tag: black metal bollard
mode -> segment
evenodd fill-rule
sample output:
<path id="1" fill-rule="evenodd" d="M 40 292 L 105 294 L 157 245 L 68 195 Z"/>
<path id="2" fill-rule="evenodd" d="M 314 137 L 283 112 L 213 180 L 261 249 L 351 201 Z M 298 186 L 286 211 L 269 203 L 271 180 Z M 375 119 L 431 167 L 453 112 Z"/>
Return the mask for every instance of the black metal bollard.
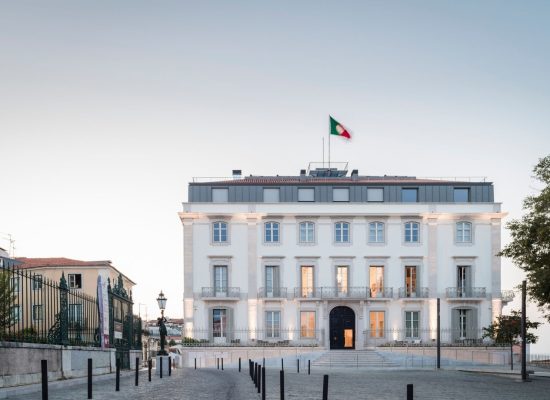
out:
<path id="1" fill-rule="evenodd" d="M 262 371 L 262 367 L 259 363 L 258 368 L 258 380 L 257 393 L 261 393 L 261 388 L 263 383 L 262 380 L 262 375 L 261 377 Z"/>
<path id="2" fill-rule="evenodd" d="M 224 368 L 224 362 L 222 357 L 221 359 L 221 369 L 223 372 Z"/>
<path id="3" fill-rule="evenodd" d="M 284 360 L 285 359 L 281 358 L 281 370 L 285 371 L 284 370 Z"/>
<path id="4" fill-rule="evenodd" d="M 42 390 L 42 400 L 48 400 L 48 379 L 47 364 L 47 360 L 41 360 L 41 370 Z"/>
<path id="5" fill-rule="evenodd" d="M 262 363 L 262 367 L 265 368 L 265 358 L 264 356 Z"/>
<path id="6" fill-rule="evenodd" d="M 160 362 L 160 369 L 159 371 L 160 375 L 160 379 L 164 378 L 163 377 L 163 356 L 161 356 L 158 358 Z M 158 366 L 157 367 L 158 369 Z"/>
<path id="7" fill-rule="evenodd" d="M 266 378 L 265 367 L 263 367 L 261 371 L 262 371 L 262 391 L 261 389 L 262 396 L 262 400 L 266 400 Z M 265 358 L 264 361 L 265 363 Z"/>
<path id="8" fill-rule="evenodd" d="M 299 373 L 300 367 L 300 362 L 298 358 L 297 360 L 297 373 Z"/>
<path id="9" fill-rule="evenodd" d="M 280 400 L 284 400 L 284 370 L 281 370 L 280 373 Z"/>
<path id="10" fill-rule="evenodd" d="M 310 360 L 308 360 L 308 375 L 310 375 L 310 373 L 311 365 Z"/>
<path id="11" fill-rule="evenodd" d="M 249 374 L 252 380 L 253 377 L 252 370 L 252 362 L 249 358 Z"/>
<path id="12" fill-rule="evenodd" d="M 88 358 L 87 362 L 88 372 L 87 389 L 88 395 L 87 399 L 92 399 L 92 359 L 90 358 Z"/>
<path id="13" fill-rule="evenodd" d="M 257 363 L 254 363 L 253 370 L 253 380 L 256 388 L 257 386 Z"/>
<path id="14" fill-rule="evenodd" d="M 140 358 L 136 357 L 135 370 L 135 386 L 138 386 L 139 384 L 139 359 Z"/>
<path id="15" fill-rule="evenodd" d="M 220 366 L 219 358 L 216 358 L 216 363 L 218 371 Z"/>
<path id="16" fill-rule="evenodd" d="M 324 375 L 323 382 L 323 395 L 322 399 L 324 400 L 328 400 L 328 380 L 329 376 L 328 375 Z"/>
<path id="17" fill-rule="evenodd" d="M 413 400 L 413 384 L 407 384 L 407 400 Z"/>
<path id="18" fill-rule="evenodd" d="M 116 391 L 120 391 L 120 360 L 118 357 L 116 360 L 116 376 L 115 389 Z"/>
<path id="19" fill-rule="evenodd" d="M 151 378 L 152 364 L 152 360 L 150 360 L 152 359 L 148 360 L 148 381 L 151 382 Z"/>
<path id="20" fill-rule="evenodd" d="M 239 356 L 239 365 L 238 363 L 239 368 L 239 372 L 241 372 L 241 359 Z"/>
<path id="21" fill-rule="evenodd" d="M 197 367 L 197 361 L 195 357 L 194 362 L 194 368 L 196 371 Z"/>
<path id="22" fill-rule="evenodd" d="M 168 359 L 168 371 L 170 377 L 171 375 L 172 363 L 171 356 L 169 356 Z"/>

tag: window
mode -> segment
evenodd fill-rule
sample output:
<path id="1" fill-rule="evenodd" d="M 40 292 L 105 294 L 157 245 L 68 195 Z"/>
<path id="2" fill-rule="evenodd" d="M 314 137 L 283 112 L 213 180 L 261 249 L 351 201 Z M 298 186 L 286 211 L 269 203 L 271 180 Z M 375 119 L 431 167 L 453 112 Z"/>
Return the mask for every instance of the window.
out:
<path id="1" fill-rule="evenodd" d="M 276 203 L 280 202 L 280 189 L 278 188 L 264 188 L 263 191 L 263 201 L 266 203 Z"/>
<path id="2" fill-rule="evenodd" d="M 20 312 L 21 310 L 19 305 L 15 306 L 12 306 L 10 309 L 10 319 L 12 324 L 18 323 L 20 319 L 21 315 Z"/>
<path id="3" fill-rule="evenodd" d="M 299 188 L 298 191 L 298 201 L 301 202 L 313 202 L 314 200 L 314 188 Z"/>
<path id="4" fill-rule="evenodd" d="M 419 311 L 405 311 L 405 338 L 419 338 Z"/>
<path id="5" fill-rule="evenodd" d="M 302 338 L 315 338 L 315 311 L 300 311 L 300 332 Z"/>
<path id="6" fill-rule="evenodd" d="M 463 309 L 459 309 L 458 312 L 458 316 L 459 330 L 458 334 L 460 339 L 465 339 L 467 336 L 467 311 L 469 310 Z"/>
<path id="7" fill-rule="evenodd" d="M 301 222 L 299 225 L 299 242 L 302 243 L 314 243 L 315 241 L 315 226 L 313 222 L 312 222 L 306 221 L 308 222 Z"/>
<path id="8" fill-rule="evenodd" d="M 461 221 L 456 223 L 456 242 L 459 243 L 471 243 L 472 241 L 472 224 L 469 222 Z"/>
<path id="9" fill-rule="evenodd" d="M 367 188 L 367 201 L 370 202 L 382 202 L 383 200 L 383 195 L 384 193 L 383 188 Z"/>
<path id="10" fill-rule="evenodd" d="M 266 338 L 280 338 L 280 311 L 266 311 Z"/>
<path id="11" fill-rule="evenodd" d="M 454 202 L 468 202 L 469 200 L 469 189 L 467 188 L 454 188 Z"/>
<path id="12" fill-rule="evenodd" d="M 369 243 L 384 243 L 384 223 L 380 222 L 373 222 L 369 223 L 369 234 L 368 239 Z"/>
<path id="13" fill-rule="evenodd" d="M 41 321 L 43 318 L 43 310 L 42 305 L 33 305 L 32 308 L 32 320 L 35 321 Z"/>
<path id="14" fill-rule="evenodd" d="M 335 242 L 338 243 L 348 243 L 350 242 L 349 229 L 349 223 L 345 222 L 338 222 L 336 223 L 335 224 Z"/>
<path id="15" fill-rule="evenodd" d="M 405 266 L 405 297 L 416 297 L 417 285 L 417 266 Z"/>
<path id="16" fill-rule="evenodd" d="M 265 273 L 265 283 L 266 297 L 276 297 L 280 296 L 280 289 L 279 270 L 279 266 L 266 266 Z"/>
<path id="17" fill-rule="evenodd" d="M 406 188 L 402 189 L 402 202 L 417 202 L 418 200 L 418 189 L 415 188 L 411 189 L 409 188 L 405 189 Z"/>
<path id="18" fill-rule="evenodd" d="M 10 282 L 10 286 L 11 290 L 15 293 L 18 293 L 20 290 L 20 278 L 18 277 L 11 277 Z"/>
<path id="19" fill-rule="evenodd" d="M 313 279 L 313 266 L 301 266 L 301 296 L 306 298 L 313 297 L 314 292 L 313 287 L 314 284 Z"/>
<path id="20" fill-rule="evenodd" d="M 69 289 L 70 288 L 81 289 L 82 287 L 82 278 L 81 274 L 68 274 Z"/>
<path id="21" fill-rule="evenodd" d="M 384 288 L 384 271 L 383 266 L 370 266 L 369 271 L 370 295 L 372 297 L 379 297 L 383 296 Z"/>
<path id="22" fill-rule="evenodd" d="M 457 268 L 457 297 L 471 297 L 471 267 L 464 265 L 458 265 Z"/>
<path id="23" fill-rule="evenodd" d="M 264 240 L 266 243 L 278 243 L 279 241 L 279 223 L 275 222 L 266 222 L 264 226 L 265 227 L 265 231 Z"/>
<path id="24" fill-rule="evenodd" d="M 216 338 L 223 338 L 227 337 L 227 309 L 213 309 L 213 321 L 212 319 L 213 337 Z"/>
<path id="25" fill-rule="evenodd" d="M 214 268 L 214 289 L 216 297 L 226 297 L 228 290 L 228 271 L 227 266 L 223 265 L 215 265 Z"/>
<path id="26" fill-rule="evenodd" d="M 337 268 L 336 275 L 337 291 L 339 296 L 342 295 L 347 295 L 348 291 L 348 266 L 338 266 Z"/>
<path id="27" fill-rule="evenodd" d="M 385 324 L 385 311 L 370 311 L 370 338 L 381 338 L 385 336 L 384 330 L 385 330 L 384 324 Z"/>
<path id="28" fill-rule="evenodd" d="M 405 225 L 405 236 L 404 238 L 406 243 L 418 243 L 419 241 L 419 223 L 415 222 L 406 222 Z"/>
<path id="29" fill-rule="evenodd" d="M 217 203 L 224 203 L 228 202 L 228 189 L 226 188 L 212 188 L 212 202 Z"/>
<path id="30" fill-rule="evenodd" d="M 42 275 L 40 274 L 35 274 L 34 276 L 33 274 L 32 289 L 34 290 L 38 290 L 42 289 Z"/>
<path id="31" fill-rule="evenodd" d="M 69 304 L 68 314 L 69 320 L 69 326 L 73 328 L 82 328 L 82 304 Z"/>
<path id="32" fill-rule="evenodd" d="M 336 202 L 349 202 L 349 188 L 333 188 L 333 201 Z"/>
<path id="33" fill-rule="evenodd" d="M 216 243 L 226 243 L 228 240 L 227 230 L 228 224 L 225 222 L 219 221 L 213 223 L 213 242 Z"/>

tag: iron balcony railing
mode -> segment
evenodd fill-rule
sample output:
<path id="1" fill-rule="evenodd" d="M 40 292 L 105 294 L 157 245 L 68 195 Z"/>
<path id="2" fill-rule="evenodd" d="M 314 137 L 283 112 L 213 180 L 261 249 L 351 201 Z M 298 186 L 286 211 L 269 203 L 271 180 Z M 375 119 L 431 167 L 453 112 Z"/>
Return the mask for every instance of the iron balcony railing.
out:
<path id="1" fill-rule="evenodd" d="M 332 299 L 337 298 L 360 299 L 371 299 L 378 298 L 382 299 L 393 298 L 393 288 L 389 287 L 309 287 L 298 287 L 294 289 L 294 297 L 305 299 L 309 298 Z"/>
<path id="2" fill-rule="evenodd" d="M 486 297 L 486 287 L 450 287 L 446 289 L 446 297 L 450 299 L 457 298 L 477 298 L 481 299 Z"/>
<path id="3" fill-rule="evenodd" d="M 203 298 L 240 298 L 240 287 L 202 287 L 201 296 Z"/>
<path id="4" fill-rule="evenodd" d="M 506 303 L 510 302 L 515 298 L 515 294 L 513 290 L 503 290 L 505 291 L 501 291 L 501 297 L 502 301 Z"/>
<path id="5" fill-rule="evenodd" d="M 429 296 L 429 289 L 425 287 L 418 287 L 413 289 L 411 288 L 405 287 L 401 287 L 398 294 L 399 298 L 428 298 Z"/>
<path id="6" fill-rule="evenodd" d="M 287 288 L 285 287 L 281 287 L 269 288 L 261 287 L 258 292 L 258 298 L 287 298 Z"/>
<path id="7" fill-rule="evenodd" d="M 364 345 L 369 346 L 436 346 L 437 342 L 437 329 L 427 329 L 414 324 L 407 327 L 391 329 L 369 329 L 363 331 Z M 484 338 L 485 331 L 479 327 L 468 327 L 464 329 L 440 329 L 440 340 L 442 345 L 447 346 L 486 346 L 495 345 L 493 341 L 488 338 Z"/>

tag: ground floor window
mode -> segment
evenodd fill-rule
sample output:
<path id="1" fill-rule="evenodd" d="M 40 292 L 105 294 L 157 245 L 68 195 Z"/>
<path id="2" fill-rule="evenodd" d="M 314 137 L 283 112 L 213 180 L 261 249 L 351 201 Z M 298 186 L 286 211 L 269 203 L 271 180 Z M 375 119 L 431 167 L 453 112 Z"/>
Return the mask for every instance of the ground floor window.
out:
<path id="1" fill-rule="evenodd" d="M 316 330 L 315 321 L 315 311 L 300 311 L 300 329 L 302 338 L 315 338 L 315 328 Z"/>
<path id="2" fill-rule="evenodd" d="M 19 305 L 15 306 L 12 306 L 10 311 L 11 319 L 10 323 L 18 323 L 20 320 L 21 313 L 20 315 L 20 313 L 21 309 Z"/>
<path id="3" fill-rule="evenodd" d="M 266 311 L 266 338 L 280 338 L 280 311 Z"/>
<path id="4" fill-rule="evenodd" d="M 213 309 L 213 319 L 212 323 L 213 331 L 213 337 L 227 337 L 227 309 Z"/>
<path id="5" fill-rule="evenodd" d="M 39 321 L 43 319 L 43 310 L 42 305 L 33 305 L 32 310 L 32 319 L 35 321 Z"/>
<path id="6" fill-rule="evenodd" d="M 69 326 L 73 328 L 81 328 L 82 326 L 82 304 L 69 304 Z"/>
<path id="7" fill-rule="evenodd" d="M 405 311 L 405 338 L 415 338 L 419 337 L 419 311 Z"/>
<path id="8" fill-rule="evenodd" d="M 380 338 L 384 337 L 385 313 L 384 311 L 370 311 L 370 337 L 375 338 Z"/>

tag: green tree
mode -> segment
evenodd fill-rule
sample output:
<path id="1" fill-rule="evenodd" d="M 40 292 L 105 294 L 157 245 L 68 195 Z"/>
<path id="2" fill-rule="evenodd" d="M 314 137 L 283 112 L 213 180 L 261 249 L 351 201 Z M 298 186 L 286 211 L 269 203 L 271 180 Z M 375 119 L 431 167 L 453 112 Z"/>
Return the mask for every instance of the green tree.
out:
<path id="1" fill-rule="evenodd" d="M 176 344 L 175 340 L 173 339 L 172 338 L 169 342 L 169 346 L 175 346 Z"/>
<path id="2" fill-rule="evenodd" d="M 496 318 L 498 319 L 487 327 L 483 327 L 483 338 L 492 338 L 496 344 L 509 345 L 510 349 L 511 369 L 513 369 L 513 346 L 520 343 L 521 329 L 521 311 L 511 311 L 511 315 L 502 315 Z M 527 317 L 526 324 L 526 343 L 536 343 L 538 337 L 528 330 L 532 329 L 537 329 L 540 324 L 539 322 L 531 322 Z"/>
<path id="3" fill-rule="evenodd" d="M 499 255 L 511 258 L 513 262 L 526 272 L 527 278 L 527 288 L 530 298 L 536 301 L 540 309 L 550 322 L 550 154 L 544 158 L 540 159 L 538 163 L 533 169 L 534 177 L 545 185 L 538 195 L 528 196 L 524 201 L 523 208 L 528 212 L 520 219 L 516 219 L 507 223 L 506 227 L 510 230 L 512 241 L 503 249 Z"/>
<path id="4" fill-rule="evenodd" d="M 15 299 L 15 295 L 10 283 L 10 274 L 5 271 L 0 271 L 0 337 L 3 337 L 7 328 L 13 324 L 11 308 L 13 304 Z"/>

